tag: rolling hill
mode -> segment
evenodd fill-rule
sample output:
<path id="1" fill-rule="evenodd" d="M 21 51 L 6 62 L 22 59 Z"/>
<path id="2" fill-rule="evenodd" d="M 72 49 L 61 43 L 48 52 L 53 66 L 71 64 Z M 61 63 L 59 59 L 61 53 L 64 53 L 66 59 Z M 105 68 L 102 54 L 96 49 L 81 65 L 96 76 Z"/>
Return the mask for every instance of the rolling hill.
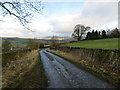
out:
<path id="1" fill-rule="evenodd" d="M 2 41 L 7 40 L 9 40 L 12 44 L 13 47 L 22 47 L 22 48 L 27 46 L 27 41 L 32 39 L 33 40 L 40 42 L 42 44 L 49 45 L 51 42 L 52 35 L 50 38 L 50 36 L 48 37 L 42 38 L 34 37 L 36 38 L 28 37 L 2 37 Z M 74 38 L 68 37 L 58 37 L 54 38 L 56 39 L 58 43 L 69 42 L 70 41 L 74 41 Z"/>

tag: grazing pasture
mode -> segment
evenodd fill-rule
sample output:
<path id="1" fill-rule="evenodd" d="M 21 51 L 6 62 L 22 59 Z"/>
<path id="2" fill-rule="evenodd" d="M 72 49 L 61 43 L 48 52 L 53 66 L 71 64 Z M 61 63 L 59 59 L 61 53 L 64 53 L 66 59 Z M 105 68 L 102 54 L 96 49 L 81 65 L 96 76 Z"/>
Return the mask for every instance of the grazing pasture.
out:
<path id="1" fill-rule="evenodd" d="M 88 48 L 92 48 L 105 49 L 120 49 L 119 46 L 119 44 L 120 38 L 113 38 L 109 39 L 105 39 L 93 40 L 89 40 L 76 42 L 70 43 L 65 45 L 65 46 L 76 47 Z"/>

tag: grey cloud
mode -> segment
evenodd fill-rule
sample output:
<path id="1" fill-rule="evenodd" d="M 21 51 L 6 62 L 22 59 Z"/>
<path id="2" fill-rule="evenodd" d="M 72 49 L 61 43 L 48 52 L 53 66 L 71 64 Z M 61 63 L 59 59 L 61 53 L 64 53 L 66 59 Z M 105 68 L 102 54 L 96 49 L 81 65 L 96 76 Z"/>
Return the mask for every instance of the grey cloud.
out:
<path id="1" fill-rule="evenodd" d="M 117 7 L 118 3 L 116 2 L 93 2 L 89 3 L 85 3 L 83 11 L 81 16 L 83 17 L 81 18 L 86 18 L 87 20 L 87 17 L 89 21 L 89 18 L 92 22 L 90 23 L 106 24 L 106 23 L 119 19 L 117 18 L 118 16 L 118 5 Z"/>
<path id="2" fill-rule="evenodd" d="M 65 16 L 56 18 L 57 19 L 52 19 L 50 22 L 53 27 L 54 27 L 53 32 L 62 33 L 70 33 L 72 32 L 75 25 L 79 23 L 80 24 L 84 24 L 86 27 L 86 25 L 91 27 L 93 28 L 97 27 L 101 27 L 110 22 L 117 21 L 118 17 L 117 19 L 118 15 L 118 11 L 117 2 L 89 2 L 91 3 L 86 2 L 84 5 L 84 7 L 82 11 L 82 13 L 75 13 L 75 15 L 71 16 L 73 15 L 69 15 L 69 17 L 66 16 L 65 18 Z M 110 27 L 111 29 L 111 26 Z"/>

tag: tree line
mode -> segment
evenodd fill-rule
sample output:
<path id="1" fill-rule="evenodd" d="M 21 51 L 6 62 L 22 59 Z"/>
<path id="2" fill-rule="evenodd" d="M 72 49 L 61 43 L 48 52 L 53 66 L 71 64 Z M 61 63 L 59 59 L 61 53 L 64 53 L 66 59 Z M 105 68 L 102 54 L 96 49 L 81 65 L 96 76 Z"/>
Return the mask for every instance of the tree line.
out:
<path id="1" fill-rule="evenodd" d="M 97 31 L 93 30 L 91 31 L 93 32 L 87 32 L 86 38 L 84 39 L 89 40 L 101 39 L 112 38 L 119 38 L 120 36 L 120 32 L 116 27 L 115 29 L 107 31 L 105 30 L 100 31 L 96 30 Z"/>
<path id="2" fill-rule="evenodd" d="M 119 38 L 120 36 L 120 32 L 118 28 L 116 28 L 112 30 L 107 31 L 105 30 L 100 31 L 96 30 L 97 31 L 93 30 L 91 31 L 93 32 L 87 32 L 91 30 L 91 27 L 82 25 L 83 24 L 77 24 L 74 28 L 74 30 L 72 34 L 72 35 L 75 39 L 76 37 L 78 41 L 83 40 L 83 35 L 87 34 L 86 35 L 85 40 L 91 40 L 100 39 L 113 38 Z"/>

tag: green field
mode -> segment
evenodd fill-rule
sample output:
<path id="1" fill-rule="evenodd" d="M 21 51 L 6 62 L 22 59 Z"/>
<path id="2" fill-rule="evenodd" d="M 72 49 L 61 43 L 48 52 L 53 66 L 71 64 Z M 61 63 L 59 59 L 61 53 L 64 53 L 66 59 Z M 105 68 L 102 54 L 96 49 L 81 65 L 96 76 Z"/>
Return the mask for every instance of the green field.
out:
<path id="1" fill-rule="evenodd" d="M 12 47 L 16 47 L 23 48 L 27 46 L 27 42 L 21 42 L 17 41 L 19 42 L 13 41 L 11 41 Z"/>
<path id="2" fill-rule="evenodd" d="M 93 48 L 104 49 L 120 49 L 118 42 L 120 41 L 120 38 L 113 38 L 109 39 L 104 39 L 94 40 L 90 40 L 75 42 L 67 44 L 66 45 L 66 46 L 75 47 L 89 48 Z"/>

